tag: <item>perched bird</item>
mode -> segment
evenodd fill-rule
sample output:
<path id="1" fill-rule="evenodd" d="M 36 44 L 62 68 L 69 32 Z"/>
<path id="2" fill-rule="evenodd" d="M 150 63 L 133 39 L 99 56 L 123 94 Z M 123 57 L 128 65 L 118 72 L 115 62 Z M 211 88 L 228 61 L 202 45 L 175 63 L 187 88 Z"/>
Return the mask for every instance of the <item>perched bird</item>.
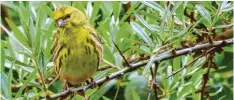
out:
<path id="1" fill-rule="evenodd" d="M 97 34 L 95 30 L 88 22 L 88 20 L 86 16 L 79 10 L 71 6 L 61 6 L 56 9 L 53 14 L 53 18 L 55 21 L 57 25 L 57 29 L 55 33 L 53 38 L 53 42 L 51 51 L 53 56 L 53 60 L 55 67 L 55 72 L 59 75 L 59 79 L 64 82 L 65 82 L 69 85 L 75 86 L 80 84 L 90 78 L 96 71 L 98 67 L 101 60 L 102 54 L 102 46 L 98 38 Z"/>

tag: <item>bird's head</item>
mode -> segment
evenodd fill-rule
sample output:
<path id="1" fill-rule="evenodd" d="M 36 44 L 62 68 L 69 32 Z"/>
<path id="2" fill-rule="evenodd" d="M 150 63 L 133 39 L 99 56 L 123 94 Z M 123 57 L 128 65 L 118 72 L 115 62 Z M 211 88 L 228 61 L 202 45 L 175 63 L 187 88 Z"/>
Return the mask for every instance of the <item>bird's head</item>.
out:
<path id="1" fill-rule="evenodd" d="M 63 6 L 56 8 L 56 9 L 53 14 L 53 18 L 56 22 L 57 26 L 61 28 L 64 27 L 70 27 L 80 25 L 87 23 L 87 17 L 79 10 L 71 6 Z"/>

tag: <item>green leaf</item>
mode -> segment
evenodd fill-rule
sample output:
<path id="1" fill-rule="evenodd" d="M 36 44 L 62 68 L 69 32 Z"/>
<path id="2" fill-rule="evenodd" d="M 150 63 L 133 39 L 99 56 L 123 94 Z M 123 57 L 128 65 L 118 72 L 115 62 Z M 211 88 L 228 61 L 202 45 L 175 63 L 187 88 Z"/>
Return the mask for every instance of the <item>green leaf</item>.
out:
<path id="1" fill-rule="evenodd" d="M 133 100 L 140 100 L 140 98 L 136 91 L 132 91 Z"/>
<path id="2" fill-rule="evenodd" d="M 29 38 L 31 39 L 32 45 L 34 43 L 35 39 L 36 30 L 34 25 L 34 21 L 32 17 L 30 17 L 30 25 L 29 23 L 30 27 L 29 25 L 30 29 L 29 27 L 30 36 L 29 34 L 30 37 Z"/>
<path id="3" fill-rule="evenodd" d="M 113 55 L 113 53 L 108 45 L 103 45 L 104 49 L 104 51 L 103 58 L 109 62 L 113 64 L 115 64 L 115 59 Z"/>
<path id="4" fill-rule="evenodd" d="M 40 71 L 43 73 L 45 72 L 46 66 L 46 58 L 45 58 L 43 49 L 41 47 L 41 50 L 39 56 L 38 62 Z"/>
<path id="5" fill-rule="evenodd" d="M 155 10 L 160 11 L 158 12 L 162 13 L 162 16 L 165 11 L 165 9 L 155 2 L 151 1 L 142 1 L 142 3 L 154 9 Z"/>
<path id="6" fill-rule="evenodd" d="M 32 68 L 35 67 L 31 65 L 26 63 L 27 62 L 23 62 L 16 59 L 10 56 L 5 55 L 3 54 L 5 58 L 6 59 L 12 62 L 16 62 L 14 63 L 21 66 L 31 67 Z"/>
<path id="7" fill-rule="evenodd" d="M 53 13 L 52 9 L 46 5 L 44 5 L 44 10 L 48 16 L 49 15 L 51 18 L 53 14 Z"/>
<path id="8" fill-rule="evenodd" d="M 102 99 L 105 100 L 111 100 L 111 99 L 104 96 L 102 96 Z"/>
<path id="9" fill-rule="evenodd" d="M 80 95 L 75 95 L 74 98 L 73 96 L 71 100 L 85 100 L 85 97 L 84 97 Z"/>
<path id="10" fill-rule="evenodd" d="M 138 14 L 139 13 L 134 12 L 135 17 L 147 28 L 152 31 L 156 31 L 156 29 L 147 23 L 143 18 L 143 17 Z"/>
<path id="11" fill-rule="evenodd" d="M 1 64 L 0 69 L 3 70 L 6 68 L 4 67 L 5 61 L 5 54 L 4 56 L 5 53 L 4 48 L 10 45 L 8 44 L 4 41 L 2 39 L 0 45 L 1 43 L 1 53 L 0 58 L 1 56 L 0 62 L 1 60 L 0 66 Z M 11 51 L 10 49 L 9 51 Z"/>
<path id="12" fill-rule="evenodd" d="M 31 29 L 29 29 L 30 25 L 30 18 L 32 17 L 30 13 L 31 13 L 30 10 L 32 10 L 28 4 L 27 2 L 25 6 L 23 2 L 19 2 L 19 7 L 20 7 L 18 11 L 18 12 L 20 19 L 21 25 L 23 28 L 25 37 L 26 37 L 28 45 L 31 47 L 32 45 L 32 38 L 30 37 L 32 37 L 29 30 Z"/>
<path id="13" fill-rule="evenodd" d="M 192 92 L 193 85 L 191 85 L 192 83 L 191 82 L 187 82 L 187 83 L 181 85 L 180 89 L 181 88 L 180 92 L 179 90 L 178 93 L 178 97 L 182 97 L 180 98 L 184 97 Z"/>
<path id="14" fill-rule="evenodd" d="M 8 91 L 9 95 L 9 99 L 12 99 L 12 94 L 11 83 L 13 74 L 12 69 L 13 71 L 13 67 L 15 63 L 16 62 L 12 62 L 10 70 L 8 74 L 8 80 L 9 86 L 8 87 L 9 93 Z"/>
<path id="15" fill-rule="evenodd" d="M 152 56 L 151 56 L 150 60 L 149 60 L 144 69 L 143 74 L 146 75 L 147 73 L 154 63 L 155 62 L 153 62 L 155 57 L 157 56 L 154 55 Z"/>
<path id="16" fill-rule="evenodd" d="M 173 41 L 178 41 L 178 39 L 182 37 L 188 32 L 191 27 L 186 27 L 188 28 L 185 28 L 174 36 L 167 39 L 166 42 Z"/>
<path id="17" fill-rule="evenodd" d="M 121 2 L 117 1 L 112 1 L 112 4 L 114 16 L 114 17 L 116 21 L 119 17 L 119 16 L 121 9 L 121 4 L 122 6 Z"/>
<path id="18" fill-rule="evenodd" d="M 150 54 L 148 55 L 152 54 L 152 52 L 147 46 L 141 45 L 140 48 L 142 50 L 145 52 L 147 53 L 145 54 Z"/>
<path id="19" fill-rule="evenodd" d="M 92 25 L 95 25 L 95 21 L 101 16 L 99 15 L 98 14 L 99 10 L 102 2 L 98 1 L 94 2 L 93 3 L 93 9 L 94 9 L 96 10 L 92 10 L 92 14 L 90 20 L 89 20 Z"/>
<path id="20" fill-rule="evenodd" d="M 18 28 L 12 21 L 7 18 L 6 19 L 6 20 L 8 24 L 12 30 L 13 31 L 13 35 L 17 40 L 18 41 L 24 46 L 28 48 L 29 48 L 29 45 L 26 38 L 25 37 L 25 36 Z M 11 36 L 12 36 L 10 32 L 8 35 Z"/>
<path id="21" fill-rule="evenodd" d="M 128 9 L 128 11 L 126 13 L 121 19 L 119 23 L 121 26 L 123 24 L 126 19 L 130 16 L 135 9 L 136 8 L 141 4 L 140 2 L 136 2 L 133 6 L 132 5 L 130 9 Z"/>
<path id="22" fill-rule="evenodd" d="M 220 28 L 224 28 L 233 27 L 234 25 L 234 23 L 230 23 L 232 24 L 219 25 L 213 28 L 217 29 Z"/>
<path id="23" fill-rule="evenodd" d="M 211 24 L 212 21 L 210 20 L 212 20 L 210 15 L 209 11 L 205 9 L 202 5 L 196 5 L 196 7 L 199 13 Z"/>
<path id="24" fill-rule="evenodd" d="M 213 93 L 211 93 L 208 95 L 213 96 L 217 95 L 223 91 L 223 86 L 220 86 L 219 89 L 216 89 L 218 90 Z M 217 88 L 218 88 L 218 87 L 217 86 Z"/>
<path id="25" fill-rule="evenodd" d="M 34 71 L 29 74 L 26 80 L 22 82 L 24 84 L 22 86 L 16 94 L 15 98 L 17 98 L 21 96 L 22 96 L 22 94 L 23 90 L 27 87 L 28 83 L 29 85 L 30 83 L 33 79 L 36 79 L 37 75 L 36 76 L 38 69 L 36 68 L 35 67 Z"/>
<path id="26" fill-rule="evenodd" d="M 125 43 L 127 43 L 123 40 L 125 39 L 129 39 L 132 35 L 133 32 L 129 23 L 126 22 L 124 23 L 120 26 L 118 31 L 116 35 L 116 40 L 115 41 L 117 45 L 118 45 L 121 50 L 125 50 L 122 48 L 125 47 Z M 128 41 L 127 45 L 129 43 Z M 130 45 L 126 46 L 129 47 L 129 46 Z M 133 39 L 132 37 L 131 39 Z"/>
<path id="27" fill-rule="evenodd" d="M 10 84 L 7 82 L 9 82 L 8 79 L 8 77 L 4 72 L 0 71 L 1 85 L 1 89 L 3 96 L 7 99 L 11 98 L 10 97 L 9 91 L 11 90 L 9 90 Z"/>
<path id="28" fill-rule="evenodd" d="M 222 12 L 226 11 L 233 10 L 234 8 L 233 4 L 229 3 L 227 2 L 229 1 L 223 1 L 221 6 L 220 9 Z"/>
<path id="29" fill-rule="evenodd" d="M 96 91 L 95 94 L 91 95 L 90 100 L 99 100 L 105 93 L 109 92 L 110 89 L 116 84 L 117 84 L 117 80 L 113 79 L 115 80 L 112 80 L 108 82 L 103 86 Z M 99 95 L 94 95 L 97 94 Z"/>
<path id="30" fill-rule="evenodd" d="M 88 1 L 80 1 L 78 2 L 74 2 L 73 1 L 72 6 L 77 8 L 83 12 L 84 13 L 85 12 L 85 8 L 87 4 Z M 55 1 L 55 3 L 56 3 L 56 2 Z"/>
<path id="31" fill-rule="evenodd" d="M 134 22 L 130 22 L 131 25 L 133 29 L 137 34 L 138 37 L 139 35 L 139 38 L 143 39 L 145 42 L 146 43 L 150 46 L 153 46 L 154 45 L 149 37 L 145 31 L 144 28 L 143 28 L 138 24 Z"/>
<path id="32" fill-rule="evenodd" d="M 115 66 L 121 66 L 122 62 L 122 58 L 123 59 L 121 55 L 117 52 L 115 53 L 114 54 L 115 62 Z"/>
<path id="33" fill-rule="evenodd" d="M 171 13 L 174 13 L 181 5 L 182 4 L 184 3 L 181 1 L 176 1 L 175 4 L 172 9 Z"/>
<path id="34" fill-rule="evenodd" d="M 106 13 L 102 13 L 101 17 L 102 15 L 102 18 L 107 18 L 111 16 L 112 16 L 113 9 L 112 8 L 111 2 L 102 2 L 100 8 L 101 6 L 101 11 L 105 12 Z"/>
<path id="35" fill-rule="evenodd" d="M 181 4 L 183 5 L 181 5 L 177 8 L 175 12 L 176 12 L 176 16 L 179 20 L 183 22 L 185 28 L 185 17 L 184 12 L 185 8 L 187 5 L 188 1 L 186 1 Z"/>
<path id="36" fill-rule="evenodd" d="M 16 11 L 20 8 L 12 2 L 15 2 L 13 1 L 3 1 L 5 2 L 0 2 L 5 6 L 11 8 L 15 11 Z"/>
<path id="37" fill-rule="evenodd" d="M 7 28 L 1 25 L 2 29 L 9 35 L 11 41 L 12 39 L 16 45 L 17 43 L 17 47 L 19 45 L 21 47 L 29 54 L 33 53 L 30 51 L 32 50 L 30 50 L 21 43 L 20 44 L 20 40 L 19 42 L 18 39 L 10 32 L 9 31 Z M 9 45 L 6 45 L 11 48 L 8 49 L 12 49 L 10 50 L 11 54 L 13 54 L 13 50 L 11 45 L 10 47 L 10 42 Z M 20 48 L 20 50 L 21 50 L 21 49 Z"/>
<path id="38" fill-rule="evenodd" d="M 222 49 L 226 52 L 228 52 L 232 53 L 233 51 L 233 46 L 227 46 Z"/>
<path id="39" fill-rule="evenodd" d="M 47 25 L 43 25 L 46 24 L 47 15 L 46 14 L 44 11 L 45 9 L 45 5 L 43 4 L 42 3 L 39 7 L 38 11 L 38 15 L 39 15 L 37 20 L 36 21 L 36 35 L 33 41 L 34 41 L 33 44 L 34 42 L 33 46 L 34 56 L 38 55 L 39 54 L 42 41 L 42 36 L 44 32 L 41 30 L 45 28 L 43 27 Z"/>

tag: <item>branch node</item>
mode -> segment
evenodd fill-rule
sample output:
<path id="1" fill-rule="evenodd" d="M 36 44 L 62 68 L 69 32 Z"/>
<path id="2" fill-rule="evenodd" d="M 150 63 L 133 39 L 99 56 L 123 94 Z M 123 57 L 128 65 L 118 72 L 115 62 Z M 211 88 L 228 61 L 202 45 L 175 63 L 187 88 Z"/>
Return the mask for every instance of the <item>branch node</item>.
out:
<path id="1" fill-rule="evenodd" d="M 110 76 L 106 76 L 106 80 L 109 80 L 110 78 Z"/>
<path id="2" fill-rule="evenodd" d="M 148 89 L 148 92 L 151 93 L 153 91 L 150 89 Z"/>
<path id="3" fill-rule="evenodd" d="M 227 41 L 225 40 L 223 40 L 221 44 L 221 46 L 223 46 L 227 44 Z"/>
<path id="4" fill-rule="evenodd" d="M 174 55 L 176 55 L 176 50 L 174 49 L 170 52 Z"/>
<path id="5" fill-rule="evenodd" d="M 128 67 L 132 67 L 131 66 L 128 62 L 126 58 L 125 58 L 123 54 L 118 47 L 116 43 L 112 40 L 113 43 L 116 48 L 121 56 L 122 56 L 123 60 L 124 60 Z"/>
<path id="6" fill-rule="evenodd" d="M 48 94 L 46 94 L 46 100 L 51 100 L 52 99 L 50 95 Z"/>
<path id="7" fill-rule="evenodd" d="M 120 76 L 123 76 L 124 74 L 125 73 L 120 73 L 119 77 Z"/>
<path id="8" fill-rule="evenodd" d="M 189 52 L 188 50 L 188 54 L 191 54 L 192 53 L 192 49 L 190 48 L 188 48 Z"/>

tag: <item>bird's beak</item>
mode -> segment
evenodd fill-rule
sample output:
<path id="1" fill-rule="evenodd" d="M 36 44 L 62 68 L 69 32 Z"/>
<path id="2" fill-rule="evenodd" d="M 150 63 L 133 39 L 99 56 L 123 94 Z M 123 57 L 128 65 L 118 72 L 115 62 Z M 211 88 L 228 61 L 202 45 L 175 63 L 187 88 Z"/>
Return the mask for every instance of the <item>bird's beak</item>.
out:
<path id="1" fill-rule="evenodd" d="M 61 19 L 59 19 L 59 21 L 57 23 L 58 27 L 63 27 L 65 24 L 66 23 L 65 20 Z"/>

